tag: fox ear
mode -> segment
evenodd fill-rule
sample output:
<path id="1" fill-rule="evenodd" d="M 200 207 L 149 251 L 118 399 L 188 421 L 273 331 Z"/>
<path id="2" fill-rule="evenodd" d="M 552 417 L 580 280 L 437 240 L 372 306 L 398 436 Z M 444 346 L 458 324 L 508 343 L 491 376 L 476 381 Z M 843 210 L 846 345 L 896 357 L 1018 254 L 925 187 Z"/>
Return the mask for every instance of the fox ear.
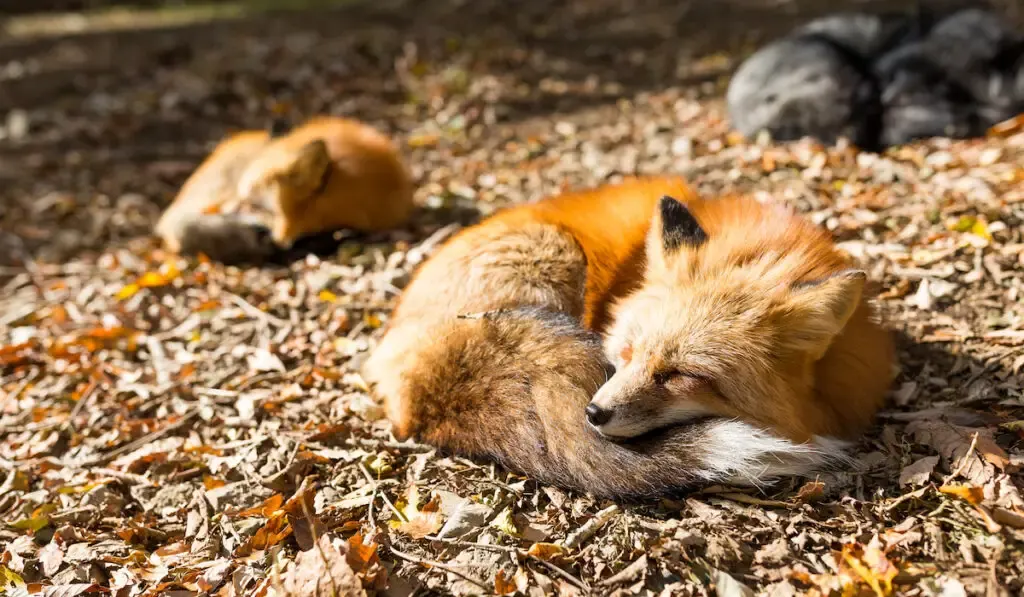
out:
<path id="1" fill-rule="evenodd" d="M 685 244 L 695 248 L 707 241 L 707 235 L 689 209 L 677 199 L 666 195 L 660 199 L 658 208 L 660 224 L 661 243 L 664 251 L 668 253 L 673 252 Z"/>
<path id="2" fill-rule="evenodd" d="M 307 143 L 300 148 L 290 171 L 291 175 L 297 178 L 297 182 L 308 182 L 316 185 L 329 167 L 331 160 L 326 144 L 322 139 L 316 139 Z"/>
<path id="3" fill-rule="evenodd" d="M 666 195 L 660 199 L 647 239 L 647 251 L 648 263 L 656 271 L 665 267 L 665 259 L 685 246 L 698 247 L 707 241 L 707 235 L 688 208 L 677 199 Z"/>
<path id="4" fill-rule="evenodd" d="M 792 348 L 810 351 L 816 360 L 825 354 L 835 336 L 841 332 L 860 304 L 867 275 L 863 270 L 847 269 L 822 279 L 799 283 L 791 288 L 791 295 L 785 306 L 785 313 L 794 320 L 786 323 L 787 341 Z"/>
<path id="5" fill-rule="evenodd" d="M 290 132 L 291 128 L 290 124 L 286 118 L 279 116 L 274 116 L 268 123 L 265 130 L 272 139 L 280 137 Z"/>

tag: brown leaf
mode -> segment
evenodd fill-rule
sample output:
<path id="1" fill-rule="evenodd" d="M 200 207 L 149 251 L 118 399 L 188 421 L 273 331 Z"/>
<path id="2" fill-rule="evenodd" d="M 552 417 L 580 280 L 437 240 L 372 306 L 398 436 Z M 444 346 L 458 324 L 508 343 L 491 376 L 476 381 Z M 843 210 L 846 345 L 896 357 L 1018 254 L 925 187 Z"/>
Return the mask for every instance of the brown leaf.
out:
<path id="1" fill-rule="evenodd" d="M 991 458 L 998 460 L 1001 454 L 1006 455 L 991 440 L 991 433 L 988 429 L 957 426 L 944 421 L 926 420 L 918 420 L 910 423 L 905 430 L 912 435 L 917 442 L 932 447 L 946 461 L 946 465 L 950 471 L 957 471 L 973 485 L 983 485 L 991 480 L 994 473 L 993 466 L 987 463 L 990 457 L 981 458 L 991 452 Z M 976 449 L 971 450 L 972 441 Z M 977 441 L 973 440 L 977 433 Z"/>
<path id="2" fill-rule="evenodd" d="M 283 575 L 283 587 L 286 595 L 308 597 L 362 597 L 366 595 L 360 580 L 347 562 L 346 555 L 339 550 L 329 535 L 322 535 L 312 549 L 298 553 L 294 563 Z"/>
<path id="3" fill-rule="evenodd" d="M 292 533 L 292 528 L 287 522 L 287 515 L 282 511 L 277 511 L 269 518 L 265 524 L 244 543 L 236 549 L 234 555 L 238 557 L 244 557 L 258 551 L 264 550 L 281 542 Z"/>
<path id="4" fill-rule="evenodd" d="M 515 583 L 508 579 L 507 579 L 503 570 L 499 570 L 496 575 L 494 581 L 494 593 L 498 595 L 508 595 L 513 594 L 517 591 L 517 587 Z"/>
<path id="5" fill-rule="evenodd" d="M 567 550 L 563 546 L 553 543 L 539 542 L 533 544 L 528 551 L 528 555 L 545 561 L 554 562 L 563 558 Z"/>
<path id="6" fill-rule="evenodd" d="M 315 513 L 314 502 L 316 491 L 316 476 L 309 476 L 304 479 L 294 495 L 284 504 L 283 509 L 292 528 L 297 543 L 302 551 L 306 551 L 315 545 L 318 537 L 326 531 L 326 527 Z"/>
<path id="7" fill-rule="evenodd" d="M 825 484 L 820 481 L 810 481 L 805 484 L 798 490 L 796 498 L 799 501 L 809 503 L 820 501 L 823 497 L 825 492 Z"/>
<path id="8" fill-rule="evenodd" d="M 997 507 L 992 511 L 992 517 L 996 522 L 1006 526 L 1018 529 L 1024 529 L 1024 513 L 1017 512 L 1008 509 Z"/>
<path id="9" fill-rule="evenodd" d="M 346 554 L 346 559 L 349 565 L 362 580 L 364 587 L 371 588 L 382 588 L 387 581 L 387 571 L 379 560 L 378 545 L 374 540 L 367 544 L 363 543 L 363 537 L 359 532 L 349 538 Z"/>
<path id="10" fill-rule="evenodd" d="M 899 486 L 913 485 L 918 486 L 927 483 L 935 467 L 939 461 L 939 456 L 931 456 L 922 458 L 907 466 L 903 469 L 900 475 L 899 482 Z"/>
<path id="11" fill-rule="evenodd" d="M 274 494 L 265 500 L 261 505 L 241 511 L 236 514 L 237 517 L 254 517 L 259 516 L 268 518 L 276 512 L 280 510 L 284 501 L 283 495 L 279 494 Z"/>
<path id="12" fill-rule="evenodd" d="M 35 594 L 44 597 L 74 597 L 84 594 L 103 594 L 110 593 L 109 589 L 93 583 L 78 583 L 74 584 L 57 585 L 44 587 L 42 592 Z"/>

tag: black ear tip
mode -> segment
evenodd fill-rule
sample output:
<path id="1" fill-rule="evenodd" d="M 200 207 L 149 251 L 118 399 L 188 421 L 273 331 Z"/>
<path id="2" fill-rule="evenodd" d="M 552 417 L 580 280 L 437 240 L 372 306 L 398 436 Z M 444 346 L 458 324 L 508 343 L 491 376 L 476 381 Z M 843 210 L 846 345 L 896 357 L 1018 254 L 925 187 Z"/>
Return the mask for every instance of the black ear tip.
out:
<path id="1" fill-rule="evenodd" d="M 266 129 L 269 134 L 273 139 L 287 134 L 291 128 L 288 119 L 281 116 L 274 116 L 268 123 Z"/>
<path id="2" fill-rule="evenodd" d="M 683 210 L 688 211 L 682 203 L 676 199 L 668 195 L 665 195 L 661 197 L 659 204 L 659 208 L 662 213 L 669 211 L 682 209 Z"/>
<path id="3" fill-rule="evenodd" d="M 707 235 L 689 209 L 681 202 L 670 196 L 666 195 L 660 199 L 659 205 L 662 227 L 662 238 L 664 247 L 669 250 L 673 250 L 684 244 L 696 247 L 704 243 L 707 239 Z"/>

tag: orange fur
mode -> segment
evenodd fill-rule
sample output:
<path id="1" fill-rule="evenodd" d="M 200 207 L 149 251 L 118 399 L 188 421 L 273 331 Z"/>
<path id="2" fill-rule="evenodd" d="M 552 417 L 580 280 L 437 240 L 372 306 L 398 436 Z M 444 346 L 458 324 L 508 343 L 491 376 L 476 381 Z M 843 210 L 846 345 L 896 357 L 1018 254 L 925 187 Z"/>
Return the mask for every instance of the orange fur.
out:
<path id="1" fill-rule="evenodd" d="M 192 175 L 157 224 L 156 231 L 171 251 L 188 253 L 203 252 L 229 260 L 266 257 L 275 250 L 290 247 L 298 238 L 339 229 L 373 232 L 390 229 L 406 223 L 414 209 L 411 177 L 392 142 L 377 130 L 357 121 L 332 117 L 317 117 L 278 137 L 271 138 L 265 131 L 246 131 L 224 139 Z M 257 233 L 257 229 L 269 230 L 269 239 Z"/>
<path id="2" fill-rule="evenodd" d="M 678 177 L 633 180 L 510 208 L 454 236 L 418 270 L 400 300 L 381 340 L 363 367 L 363 375 L 383 402 L 397 438 L 414 437 L 452 451 L 489 458 L 543 480 L 615 497 L 657 494 L 705 479 L 757 483 L 779 475 L 803 473 L 834 456 L 830 435 L 851 436 L 870 420 L 888 385 L 892 352 L 887 335 L 869 321 L 856 281 L 824 232 L 784 210 L 741 198 L 701 201 Z M 661 211 L 666 194 L 688 203 L 710 239 L 699 247 L 671 247 Z M 608 433 L 603 425 L 587 425 L 584 410 L 596 403 L 627 422 L 626 433 Z M 603 355 L 597 333 L 605 333 Z"/>
<path id="3" fill-rule="evenodd" d="M 606 340 L 609 355 L 619 370 L 594 398 L 595 406 L 622 411 L 611 418 L 633 419 L 599 427 L 622 430 L 608 435 L 637 435 L 655 427 L 709 414 L 754 422 L 798 443 L 820 436 L 851 438 L 863 431 L 881 405 L 890 382 L 894 351 L 890 335 L 872 321 L 870 307 L 862 291 L 864 278 L 835 247 L 827 232 L 782 206 L 762 204 L 743 196 L 691 201 L 686 206 L 709 239 L 702 244 L 665 252 L 656 226 L 650 232 L 647 275 L 640 291 L 622 298 L 613 310 L 615 322 Z"/>
<path id="4" fill-rule="evenodd" d="M 585 327 L 600 331 L 608 324 L 608 312 L 612 299 L 625 295 L 637 287 L 643 276 L 645 238 L 652 214 L 661 196 L 670 195 L 683 200 L 694 198 L 693 192 L 683 180 L 675 177 L 630 178 L 619 184 L 565 193 L 538 202 L 520 206 L 495 214 L 489 221 L 513 227 L 533 222 L 549 224 L 567 232 L 581 247 L 587 262 L 584 312 L 581 318 Z"/>

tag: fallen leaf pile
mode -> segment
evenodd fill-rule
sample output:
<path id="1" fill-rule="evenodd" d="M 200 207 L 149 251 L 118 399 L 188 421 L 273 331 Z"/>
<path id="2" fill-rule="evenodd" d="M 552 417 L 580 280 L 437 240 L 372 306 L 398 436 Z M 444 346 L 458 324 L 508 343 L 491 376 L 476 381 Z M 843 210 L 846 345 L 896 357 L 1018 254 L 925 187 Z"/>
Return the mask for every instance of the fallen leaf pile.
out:
<path id="1" fill-rule="evenodd" d="M 559 3 L 440 0 L 396 0 L 156 29 L 76 33 L 60 38 L 6 38 L 0 44 L 0 592 L 25 595 L 408 595 L 428 588 L 442 594 L 561 595 L 1012 595 L 1024 588 L 1024 120 L 1004 123 L 984 139 L 957 143 L 939 139 L 874 154 L 804 142 L 744 141 L 728 130 L 720 95 L 729 69 L 763 37 L 821 12 L 821 2 L 740 3 L 726 15 L 718 2 L 575 0 Z M 739 191 L 792 204 L 822 226 L 872 275 L 880 313 L 899 338 L 899 371 L 886 409 L 854 449 L 852 467 L 754 492 L 720 486 L 644 504 L 608 504 L 390 437 L 388 423 L 357 372 L 415 267 L 460 226 L 497 208 L 631 173 L 684 173 L 704 194 Z M 275 266 L 238 268 L 166 254 L 148 232 L 177 188 L 221 134 L 262 125 L 283 106 L 297 117 L 323 112 L 356 116 L 396 135 L 417 177 L 421 213 L 407 229 L 346 240 L 335 253 Z"/>

